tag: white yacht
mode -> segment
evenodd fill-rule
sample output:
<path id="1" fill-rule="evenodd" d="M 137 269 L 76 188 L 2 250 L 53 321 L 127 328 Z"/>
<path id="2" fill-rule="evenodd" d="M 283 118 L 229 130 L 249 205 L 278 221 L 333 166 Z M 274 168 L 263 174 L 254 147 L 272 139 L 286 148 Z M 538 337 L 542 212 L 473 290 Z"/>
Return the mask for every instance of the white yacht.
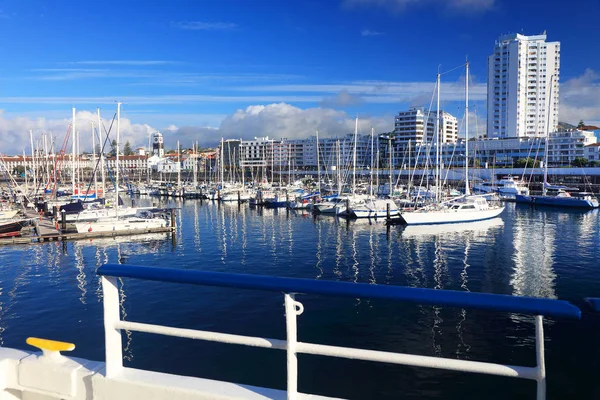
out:
<path id="1" fill-rule="evenodd" d="M 511 176 L 507 176 L 497 181 L 484 181 L 474 185 L 473 187 L 473 191 L 479 193 L 486 193 L 497 192 L 500 196 L 513 198 L 517 195 L 521 195 L 525 196 L 529 195 L 529 189 L 524 182 Z"/>
<path id="2" fill-rule="evenodd" d="M 490 204 L 483 195 L 471 195 L 457 198 L 438 205 L 433 205 L 410 211 L 401 212 L 401 217 L 407 225 L 417 225 L 434 224 L 455 223 L 470 222 L 494 218 L 500 215 L 504 210 L 504 206 Z"/>

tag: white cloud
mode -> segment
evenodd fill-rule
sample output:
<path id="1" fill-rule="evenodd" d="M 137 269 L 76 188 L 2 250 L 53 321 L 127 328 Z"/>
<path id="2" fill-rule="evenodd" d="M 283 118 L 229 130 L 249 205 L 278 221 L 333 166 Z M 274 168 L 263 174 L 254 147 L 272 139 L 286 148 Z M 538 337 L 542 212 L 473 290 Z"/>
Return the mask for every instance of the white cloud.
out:
<path id="1" fill-rule="evenodd" d="M 230 22 L 218 22 L 196 21 L 181 21 L 179 22 L 172 22 L 173 26 L 185 30 L 202 30 L 209 31 L 207 30 L 216 31 L 226 31 L 235 30 L 238 26 L 237 24 Z"/>
<path id="2" fill-rule="evenodd" d="M 586 124 L 600 125 L 600 74 L 591 69 L 586 69 L 582 75 L 568 80 L 560 84 L 560 93 L 559 120 L 576 125 L 582 118 Z"/>
<path id="3" fill-rule="evenodd" d="M 69 111 L 64 112 L 65 118 L 59 119 L 36 118 L 29 116 L 19 116 L 8 118 L 2 109 L 0 112 L 0 140 L 3 154 L 21 154 L 24 148 L 29 154 L 30 150 L 29 130 L 33 130 L 34 138 L 39 138 L 44 132 L 55 137 L 55 150 L 59 151 L 71 121 Z M 143 146 L 147 141 L 148 135 L 157 130 L 146 124 L 135 124 L 126 118 L 121 118 L 121 144 L 129 140 L 132 146 Z M 91 126 L 90 121 L 97 122 L 96 114 L 89 111 L 78 111 L 76 115 L 76 128 L 80 136 L 82 150 L 91 150 Z M 111 119 L 104 119 L 104 126 L 109 129 L 112 116 L 104 116 Z M 116 137 L 116 124 L 111 133 L 111 140 Z M 71 151 L 69 146 L 67 151 Z"/>
<path id="4" fill-rule="evenodd" d="M 223 121 L 218 132 L 225 137 L 240 137 L 246 139 L 251 139 L 258 136 L 267 136 L 277 138 L 284 137 L 290 139 L 305 138 L 315 134 L 315 130 L 319 130 L 319 135 L 325 136 L 341 136 L 354 131 L 355 119 L 342 111 L 320 107 L 303 109 L 284 103 L 250 106 L 243 110 L 238 110 Z M 387 117 L 369 117 L 359 118 L 360 130 L 364 133 L 369 133 L 372 126 L 376 132 L 387 132 L 393 129 L 393 116 Z"/>
<path id="5" fill-rule="evenodd" d="M 385 34 L 382 32 L 380 32 L 372 30 L 367 29 L 363 29 L 361 32 L 361 36 L 366 37 L 379 36 Z"/>
<path id="6" fill-rule="evenodd" d="M 348 8 L 365 7 L 378 7 L 387 9 L 396 12 L 402 12 L 406 10 L 410 7 L 415 7 L 419 6 L 424 7 L 430 7 L 467 14 L 480 13 L 492 10 L 496 5 L 496 0 L 344 0 L 343 5 Z"/>
<path id="7" fill-rule="evenodd" d="M 171 124 L 160 130 L 164 134 L 166 148 L 174 148 L 178 139 L 184 147 L 189 147 L 197 140 L 201 146 L 216 146 L 221 137 L 250 139 L 260 136 L 295 139 L 311 136 L 318 130 L 321 136 L 342 136 L 354 131 L 354 117 L 342 111 L 319 107 L 303 109 L 286 103 L 275 103 L 266 105 L 252 105 L 224 117 L 219 127 L 180 125 Z M 0 140 L 3 144 L 2 151 L 6 154 L 21 154 L 24 148 L 29 153 L 29 129 L 33 130 L 35 137 L 40 137 L 42 132 L 50 133 L 56 137 L 55 148 L 59 150 L 71 120 L 68 110 L 64 112 L 65 118 L 34 118 L 30 112 L 27 116 L 14 116 L 10 118 L 0 109 Z M 121 143 L 129 141 L 132 147 L 146 146 L 148 142 L 148 135 L 158 129 L 147 124 L 132 123 L 130 119 L 121 117 Z M 373 127 L 377 133 L 393 130 L 393 115 L 387 116 L 361 116 L 359 122 L 360 133 L 368 133 Z M 80 133 L 82 150 L 91 150 L 91 132 L 90 121 L 96 121 L 95 113 L 88 111 L 77 111 L 77 129 Z M 113 114 L 103 114 L 105 128 L 109 129 Z M 116 126 L 111 133 L 111 140 L 115 138 Z M 177 123 L 177 114 L 171 121 Z"/>

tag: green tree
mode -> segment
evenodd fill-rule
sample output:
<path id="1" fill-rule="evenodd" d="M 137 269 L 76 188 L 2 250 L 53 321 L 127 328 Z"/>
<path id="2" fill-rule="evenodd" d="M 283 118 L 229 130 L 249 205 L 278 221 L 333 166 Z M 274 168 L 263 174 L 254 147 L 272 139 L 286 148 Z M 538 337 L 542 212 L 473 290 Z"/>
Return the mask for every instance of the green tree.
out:
<path id="1" fill-rule="evenodd" d="M 578 129 L 581 129 L 584 125 L 585 127 L 585 124 L 583 120 L 580 120 L 577 126 Z"/>
<path id="2" fill-rule="evenodd" d="M 600 161 L 598 161 L 592 160 L 594 161 L 589 161 L 589 162 L 588 166 L 591 167 L 599 167 L 600 165 Z"/>
<path id="3" fill-rule="evenodd" d="M 112 148 L 110 152 L 109 153 L 110 156 L 116 156 L 116 151 L 117 143 L 115 139 L 114 138 L 111 144 L 111 148 Z"/>
<path id="4" fill-rule="evenodd" d="M 129 141 L 127 141 L 124 146 L 124 147 L 123 151 L 124 155 L 129 156 L 134 154 L 133 149 L 132 151 L 131 145 Z"/>
<path id="5" fill-rule="evenodd" d="M 537 160 L 536 160 L 529 157 L 527 158 L 521 158 L 517 159 L 514 163 L 514 167 L 517 168 L 538 168 L 540 164 L 541 163 Z"/>
<path id="6" fill-rule="evenodd" d="M 588 166 L 589 162 L 590 161 L 586 158 L 582 157 L 577 157 L 570 163 L 575 167 L 584 167 Z"/>
<path id="7" fill-rule="evenodd" d="M 14 167 L 13 174 L 15 175 L 19 175 L 19 176 L 25 173 L 25 167 L 21 165 Z"/>

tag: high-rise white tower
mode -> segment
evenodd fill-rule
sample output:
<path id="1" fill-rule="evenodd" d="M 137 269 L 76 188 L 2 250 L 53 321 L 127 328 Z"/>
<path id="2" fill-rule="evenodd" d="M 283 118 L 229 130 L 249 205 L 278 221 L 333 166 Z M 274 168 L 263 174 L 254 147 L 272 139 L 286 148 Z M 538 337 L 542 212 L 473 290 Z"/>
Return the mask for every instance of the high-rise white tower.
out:
<path id="1" fill-rule="evenodd" d="M 546 32 L 540 35 L 528 36 L 513 34 L 499 37 L 495 45 L 494 54 L 488 56 L 487 131 L 488 138 L 497 138 L 545 136 L 547 131 L 555 131 L 558 124 L 560 51 L 560 42 L 546 42 Z"/>

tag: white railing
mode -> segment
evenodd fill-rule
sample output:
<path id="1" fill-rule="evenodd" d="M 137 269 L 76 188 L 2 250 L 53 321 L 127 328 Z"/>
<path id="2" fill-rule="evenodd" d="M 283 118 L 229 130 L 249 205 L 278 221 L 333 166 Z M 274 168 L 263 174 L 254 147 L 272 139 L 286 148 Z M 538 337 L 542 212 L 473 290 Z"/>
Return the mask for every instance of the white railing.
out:
<path id="1" fill-rule="evenodd" d="M 297 316 L 304 312 L 303 304 L 295 300 L 295 295 L 284 291 L 287 338 L 283 340 L 229 334 L 199 330 L 185 329 L 120 320 L 119 291 L 117 285 L 117 277 L 104 275 L 101 279 L 104 297 L 104 317 L 106 341 L 106 377 L 110 378 L 118 376 L 123 367 L 121 341 L 121 330 L 125 330 L 248 346 L 283 350 L 287 351 L 287 398 L 293 400 L 297 398 L 298 365 L 297 354 L 300 353 L 412 366 L 495 375 L 516 378 L 528 379 L 537 381 L 537 400 L 546 399 L 546 376 L 544 354 L 543 315 L 535 315 L 536 367 L 519 366 L 398 353 L 342 347 L 301 342 L 297 341 Z M 493 309 L 507 309 L 489 304 L 489 299 L 478 305 L 473 302 L 469 305 L 474 308 Z M 251 288 L 251 284 L 226 284 L 218 281 L 217 286 Z M 266 278 L 293 281 L 294 279 L 252 276 L 252 278 Z M 329 289 L 331 295 L 346 295 Z M 395 297 L 390 295 L 377 297 L 390 298 Z M 498 295 L 482 295 L 487 296 L 510 297 Z M 349 285 L 345 283 L 327 282 L 336 284 Z M 234 274 L 220 274 L 226 276 L 234 276 Z M 540 299 L 528 299 L 533 300 L 552 301 Z M 155 277 L 147 279 L 159 280 Z M 478 297 L 483 294 L 473 294 Z M 410 301 L 415 299 L 404 298 Z M 306 281 L 297 279 L 295 281 Z"/>

